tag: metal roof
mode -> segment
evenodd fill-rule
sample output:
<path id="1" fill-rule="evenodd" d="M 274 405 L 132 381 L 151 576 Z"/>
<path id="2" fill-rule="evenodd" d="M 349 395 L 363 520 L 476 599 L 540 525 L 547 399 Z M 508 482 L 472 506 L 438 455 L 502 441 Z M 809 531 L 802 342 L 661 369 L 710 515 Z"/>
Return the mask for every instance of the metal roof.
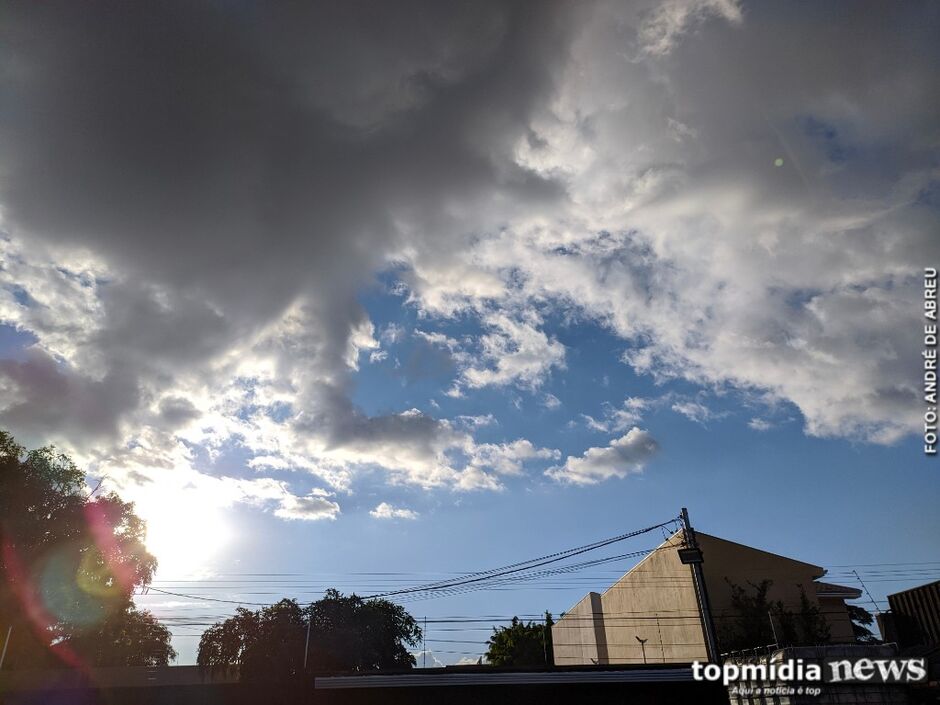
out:
<path id="1" fill-rule="evenodd" d="M 606 670 L 554 671 L 534 672 L 470 672 L 433 674 L 425 673 L 412 673 L 377 675 L 315 677 L 315 689 L 389 688 L 396 687 L 439 687 L 477 685 L 515 685 L 587 683 L 615 683 L 686 682 L 693 681 L 692 669 L 688 667 L 675 668 Z"/>

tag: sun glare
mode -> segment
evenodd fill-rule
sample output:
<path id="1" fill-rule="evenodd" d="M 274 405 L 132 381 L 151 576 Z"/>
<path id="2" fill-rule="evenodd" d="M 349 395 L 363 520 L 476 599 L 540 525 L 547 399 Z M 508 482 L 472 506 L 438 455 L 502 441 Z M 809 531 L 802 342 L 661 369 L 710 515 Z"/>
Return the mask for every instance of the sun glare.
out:
<path id="1" fill-rule="evenodd" d="M 148 497 L 147 501 L 139 503 L 140 514 L 147 520 L 147 549 L 158 558 L 157 580 L 177 579 L 196 576 L 212 572 L 212 564 L 219 558 L 229 542 L 232 534 L 230 526 L 220 507 L 212 506 L 200 492 L 174 492 L 171 496 L 161 495 Z"/>

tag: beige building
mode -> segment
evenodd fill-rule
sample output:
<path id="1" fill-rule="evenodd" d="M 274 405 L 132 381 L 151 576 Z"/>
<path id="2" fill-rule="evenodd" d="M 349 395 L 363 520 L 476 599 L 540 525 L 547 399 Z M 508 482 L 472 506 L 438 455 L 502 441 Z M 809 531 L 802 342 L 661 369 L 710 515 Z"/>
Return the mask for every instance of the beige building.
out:
<path id="1" fill-rule="evenodd" d="M 677 551 L 683 544 L 682 531 L 673 535 L 603 593 L 591 592 L 567 612 L 552 628 L 555 665 L 568 665 L 682 662 L 707 659 L 705 640 L 690 565 L 681 564 Z M 854 643 L 855 639 L 844 600 L 859 598 L 861 591 L 818 581 L 827 572 L 824 568 L 770 553 L 702 533 L 695 533 L 704 558 L 702 565 L 707 593 L 716 625 L 732 616 L 731 583 L 744 587 L 765 580 L 773 581 L 766 597 L 771 601 L 780 600 L 790 611 L 799 612 L 801 588 L 812 604 L 818 606 L 828 623 L 832 642 Z"/>

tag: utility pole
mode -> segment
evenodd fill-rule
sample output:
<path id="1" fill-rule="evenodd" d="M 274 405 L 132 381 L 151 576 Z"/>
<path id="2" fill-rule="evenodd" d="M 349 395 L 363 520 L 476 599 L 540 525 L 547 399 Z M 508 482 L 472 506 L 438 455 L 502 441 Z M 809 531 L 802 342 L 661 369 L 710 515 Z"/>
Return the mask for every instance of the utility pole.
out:
<path id="1" fill-rule="evenodd" d="M 772 611 L 768 609 L 768 617 L 772 631 L 774 642 L 779 648 L 780 645 L 779 640 L 776 631 Z"/>
<path id="2" fill-rule="evenodd" d="M 12 628 L 12 623 L 8 628 L 8 629 L 2 652 L 0 655 L 0 668 L 2 668 L 3 663 L 5 659 L 11 636 Z"/>
<path id="3" fill-rule="evenodd" d="M 422 632 L 422 642 L 423 650 L 422 648 L 423 656 L 423 665 L 422 667 L 426 669 L 427 653 L 426 641 L 427 625 L 427 618 L 425 614 L 424 619 L 424 628 Z"/>
<path id="4" fill-rule="evenodd" d="M 548 661 L 547 652 L 547 632 L 548 628 L 547 624 L 543 624 L 542 631 L 543 653 L 543 660 L 545 665 L 549 665 Z"/>
<path id="5" fill-rule="evenodd" d="M 688 514 L 687 508 L 683 507 L 680 512 L 684 530 L 685 547 L 679 550 L 679 556 L 682 563 L 691 565 L 693 582 L 700 613 L 708 657 L 711 662 L 719 663 L 719 656 L 714 625 L 702 569 L 703 556 L 701 550 L 698 546 L 694 530 L 691 525 Z"/>
<path id="6" fill-rule="evenodd" d="M 306 634 L 305 650 L 304 655 L 304 671 L 306 672 L 307 668 L 309 645 L 311 628 L 312 616 L 312 612 L 308 617 L 308 622 Z"/>

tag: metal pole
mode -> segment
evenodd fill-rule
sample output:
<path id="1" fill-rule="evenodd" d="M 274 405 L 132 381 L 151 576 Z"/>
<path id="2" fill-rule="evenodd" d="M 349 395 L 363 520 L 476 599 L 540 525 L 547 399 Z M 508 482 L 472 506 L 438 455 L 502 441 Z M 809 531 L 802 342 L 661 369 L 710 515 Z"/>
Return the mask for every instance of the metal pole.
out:
<path id="1" fill-rule="evenodd" d="M 422 633 L 423 659 L 423 668 L 426 668 L 427 653 L 426 642 L 427 622 L 427 618 L 425 614 L 424 621 L 424 628 Z"/>
<path id="2" fill-rule="evenodd" d="M 657 628 L 659 636 L 661 648 L 662 662 L 665 663 L 665 654 L 663 638 L 662 634 L 661 625 L 659 618 L 658 611 L 656 614 L 656 620 Z"/>
<path id="3" fill-rule="evenodd" d="M 699 604 L 703 631 L 709 660 L 715 663 L 719 663 L 719 656 L 714 628 L 707 591 L 700 561 L 691 563 L 694 587 Z M 688 548 L 698 549 L 694 530 L 690 523 L 687 508 L 683 507 L 681 512 L 686 544 Z"/>
<path id="4" fill-rule="evenodd" d="M 12 623 L 8 628 L 8 629 L 2 652 L 0 655 L 0 668 L 2 668 L 3 663 L 5 659 L 11 636 L 12 628 Z"/>
<path id="5" fill-rule="evenodd" d="M 774 638 L 774 642 L 777 646 L 781 646 L 780 645 L 776 631 L 771 610 L 768 610 L 768 616 L 772 630 L 773 638 Z"/>
<path id="6" fill-rule="evenodd" d="M 304 670 L 306 671 L 307 667 L 309 646 L 311 627 L 312 618 L 312 614 L 308 616 L 308 623 L 307 627 L 305 648 L 304 657 Z"/>
<path id="7" fill-rule="evenodd" d="M 635 637 L 640 644 L 641 645 L 643 661 L 644 664 L 648 664 L 647 663 L 645 648 L 645 644 L 649 639 L 642 639 L 638 636 L 635 635 Z"/>

